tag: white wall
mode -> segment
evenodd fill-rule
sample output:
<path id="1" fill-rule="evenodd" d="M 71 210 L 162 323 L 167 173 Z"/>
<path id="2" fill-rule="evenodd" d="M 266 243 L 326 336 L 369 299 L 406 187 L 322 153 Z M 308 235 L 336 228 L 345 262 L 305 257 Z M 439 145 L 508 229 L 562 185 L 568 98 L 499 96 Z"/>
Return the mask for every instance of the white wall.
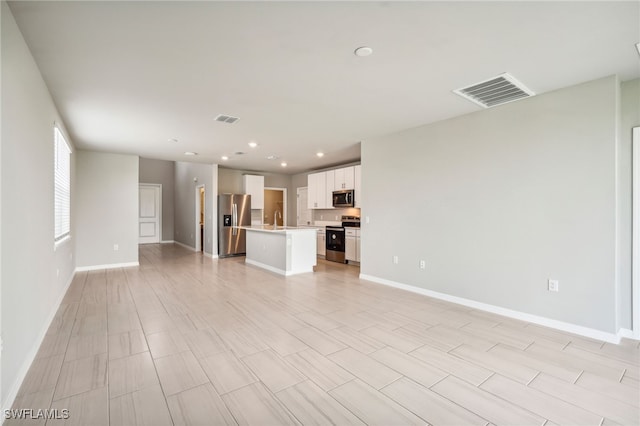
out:
<path id="1" fill-rule="evenodd" d="M 291 176 L 283 174 L 251 171 L 218 167 L 218 194 L 231 193 L 236 194 L 243 193 L 243 175 L 247 174 L 256 175 L 260 175 L 265 177 L 265 187 L 277 187 L 290 189 L 291 181 Z"/>
<path id="2" fill-rule="evenodd" d="M 631 329 L 632 325 L 632 312 L 630 300 L 632 300 L 632 283 L 631 279 L 632 263 L 631 241 L 632 229 L 632 128 L 640 125 L 640 79 L 621 83 L 621 110 L 618 152 L 618 202 L 617 206 L 618 212 L 618 288 L 619 312 L 618 319 L 620 328 Z"/>
<path id="3" fill-rule="evenodd" d="M 174 206 L 175 162 L 170 161 L 140 158 L 139 165 L 139 183 L 145 183 L 162 184 L 162 241 L 169 241 L 174 240 Z"/>
<path id="4" fill-rule="evenodd" d="M 139 160 L 137 156 L 114 154 L 77 150 L 77 176 L 76 209 L 77 213 L 76 228 L 77 268 L 90 268 L 111 265 L 138 264 L 138 191 Z M 113 249 L 116 243 L 119 250 Z"/>
<path id="5" fill-rule="evenodd" d="M 370 224 L 363 223 L 362 250 L 362 274 L 608 333 L 616 333 L 616 143 L 618 79 L 609 77 L 491 109 L 363 142 L 362 147 L 363 182 L 362 215 L 370 218 Z M 560 279 L 560 292 L 547 292 L 548 278 Z M 419 270 L 418 263 L 426 259 L 427 270 Z M 399 256 L 399 265 L 392 264 L 393 255 Z"/>
<path id="6" fill-rule="evenodd" d="M 175 207 L 174 240 L 195 249 L 196 215 L 195 211 L 196 205 L 196 186 L 205 185 L 205 239 L 204 252 L 213 256 L 217 256 L 217 205 L 218 165 L 183 162 L 175 162 Z M 196 177 L 198 182 L 193 182 Z"/>
<path id="7" fill-rule="evenodd" d="M 1 49 L 2 53 L 1 74 L 2 97 L 1 102 L 1 124 L 2 155 L 0 165 L 2 234 L 1 239 L 1 319 L 3 346 L 1 362 L 2 375 L 0 388 L 2 408 L 9 408 L 73 275 L 74 267 L 74 234 L 54 251 L 54 220 L 53 123 L 57 121 L 70 144 L 70 139 L 39 71 L 6 3 L 1 2 Z M 73 201 L 77 181 L 74 174 L 74 165 L 77 155 L 76 151 L 71 155 L 72 169 L 71 189 Z M 72 229 L 76 218 L 72 210 Z"/>

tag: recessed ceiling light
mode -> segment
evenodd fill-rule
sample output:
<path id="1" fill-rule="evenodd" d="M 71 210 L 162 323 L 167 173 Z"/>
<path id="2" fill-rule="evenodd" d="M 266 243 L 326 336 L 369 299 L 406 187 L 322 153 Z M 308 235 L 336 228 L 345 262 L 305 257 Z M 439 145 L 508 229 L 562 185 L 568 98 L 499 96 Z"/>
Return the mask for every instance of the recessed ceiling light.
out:
<path id="1" fill-rule="evenodd" d="M 220 158 L 224 161 L 226 161 L 230 158 L 228 156 L 224 155 Z"/>
<path id="2" fill-rule="evenodd" d="M 279 158 L 278 156 L 274 155 L 270 155 L 266 157 L 269 160 L 275 160 Z"/>
<path id="3" fill-rule="evenodd" d="M 365 46 L 364 46 L 356 48 L 354 52 L 354 53 L 356 56 L 363 57 L 369 56 L 373 53 L 373 49 L 369 47 Z"/>
<path id="4" fill-rule="evenodd" d="M 322 152 L 318 152 L 316 153 L 317 157 L 318 157 L 320 158 L 324 156 L 324 153 Z"/>
<path id="5" fill-rule="evenodd" d="M 247 144 L 252 148 L 256 148 L 258 145 L 258 143 L 254 141 L 251 141 Z"/>
<path id="6" fill-rule="evenodd" d="M 287 163 L 286 162 L 282 162 L 281 165 L 282 167 L 286 167 L 287 165 Z"/>
<path id="7" fill-rule="evenodd" d="M 184 152 L 184 155 L 190 156 L 194 156 L 199 155 L 195 152 Z"/>
<path id="8" fill-rule="evenodd" d="M 178 139 L 176 138 L 171 138 L 167 140 L 169 141 L 167 142 L 177 143 L 178 141 Z"/>

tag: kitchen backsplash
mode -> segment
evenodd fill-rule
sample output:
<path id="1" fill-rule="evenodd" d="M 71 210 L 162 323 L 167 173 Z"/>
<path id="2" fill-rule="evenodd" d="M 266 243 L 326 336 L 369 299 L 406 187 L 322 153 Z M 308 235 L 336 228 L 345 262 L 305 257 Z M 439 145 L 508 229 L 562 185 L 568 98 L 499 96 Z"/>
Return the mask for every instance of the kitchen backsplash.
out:
<path id="1" fill-rule="evenodd" d="M 314 223 L 317 221 L 341 221 L 341 216 L 345 215 L 354 216 L 360 216 L 360 208 L 336 208 L 334 209 L 317 209 L 313 210 L 313 217 Z"/>

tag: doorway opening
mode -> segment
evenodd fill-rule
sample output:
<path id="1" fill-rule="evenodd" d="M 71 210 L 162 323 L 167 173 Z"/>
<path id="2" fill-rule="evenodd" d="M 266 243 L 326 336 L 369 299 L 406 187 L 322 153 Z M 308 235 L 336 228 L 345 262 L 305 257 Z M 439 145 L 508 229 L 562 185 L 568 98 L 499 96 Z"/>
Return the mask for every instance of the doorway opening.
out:
<path id="1" fill-rule="evenodd" d="M 263 223 L 266 224 L 280 226 L 284 226 L 287 222 L 287 188 L 264 188 L 264 211 L 263 213 L 264 219 Z"/>
<path id="2" fill-rule="evenodd" d="M 195 236 L 196 236 L 195 243 L 195 250 L 200 252 L 204 252 L 206 242 L 205 237 L 205 186 L 201 185 L 196 187 L 195 198 L 196 212 L 195 221 L 196 225 Z"/>

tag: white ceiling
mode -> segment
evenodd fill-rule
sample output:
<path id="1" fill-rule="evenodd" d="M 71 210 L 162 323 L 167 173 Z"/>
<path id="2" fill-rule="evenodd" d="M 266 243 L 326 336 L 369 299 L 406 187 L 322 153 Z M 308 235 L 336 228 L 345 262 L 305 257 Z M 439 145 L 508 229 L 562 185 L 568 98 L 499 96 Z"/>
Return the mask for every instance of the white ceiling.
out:
<path id="1" fill-rule="evenodd" d="M 18 1 L 9 4 L 76 145 L 81 148 L 131 154 L 160 159 L 207 162 L 242 169 L 293 173 L 359 159 L 361 140 L 476 111 L 481 108 L 454 94 L 451 90 L 508 72 L 538 94 L 617 73 L 623 81 L 640 76 L 640 61 L 634 44 L 640 41 L 640 7 L 638 2 L 168 2 Z M 354 56 L 354 48 L 365 45 L 374 48 L 374 55 L 364 58 Z M 213 121 L 219 113 L 241 118 L 233 125 Z M 289 163 L 286 169 L 265 157 L 274 154 Z M 199 157 L 184 157 L 185 150 L 199 152 Z M 254 151 L 246 144 L 252 139 L 260 144 Z M 315 156 L 316 150 L 327 153 L 321 160 Z M 225 163 L 219 159 L 225 154 L 232 158 Z M 242 156 L 233 156 L 236 151 L 248 152 Z"/>

